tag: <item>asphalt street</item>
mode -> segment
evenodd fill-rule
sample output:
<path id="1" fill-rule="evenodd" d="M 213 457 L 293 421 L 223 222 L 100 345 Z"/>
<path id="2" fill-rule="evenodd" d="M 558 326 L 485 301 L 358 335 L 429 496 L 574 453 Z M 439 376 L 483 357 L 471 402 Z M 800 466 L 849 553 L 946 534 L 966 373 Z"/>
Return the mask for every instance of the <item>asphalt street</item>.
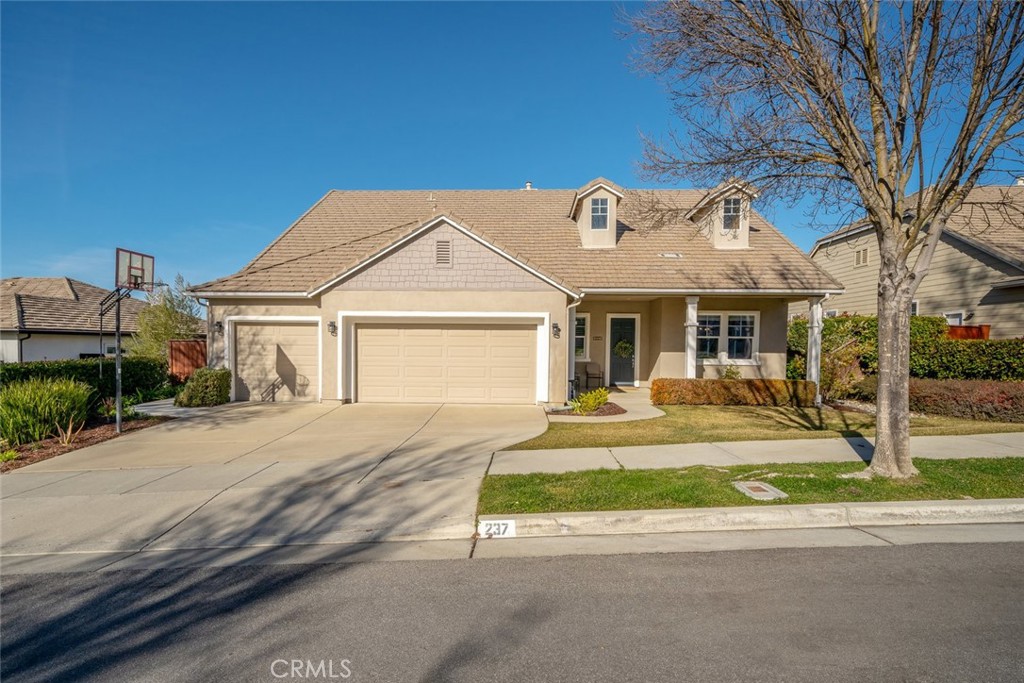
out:
<path id="1" fill-rule="evenodd" d="M 1024 680 L 1024 543 L 759 550 L 735 552 L 239 567 L 8 576 L 3 583 L 2 676 L 4 681 L 264 681 L 287 680 L 420 681 L 1014 681 Z"/>

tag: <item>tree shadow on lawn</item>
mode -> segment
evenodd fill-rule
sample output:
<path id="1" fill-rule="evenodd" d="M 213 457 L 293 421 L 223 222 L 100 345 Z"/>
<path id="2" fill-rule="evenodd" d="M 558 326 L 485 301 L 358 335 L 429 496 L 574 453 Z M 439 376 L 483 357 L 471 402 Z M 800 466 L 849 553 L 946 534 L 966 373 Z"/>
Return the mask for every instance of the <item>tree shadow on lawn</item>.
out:
<path id="1" fill-rule="evenodd" d="M 861 430 L 864 422 L 853 423 L 844 411 L 827 408 L 789 407 L 785 410 L 774 408 L 755 408 L 756 414 L 767 418 L 788 430 L 795 430 L 802 432 L 834 431 L 849 444 L 852 451 L 865 463 L 870 463 L 873 453 L 874 447 Z M 829 424 L 826 415 L 826 411 L 838 418 L 840 425 Z"/>
<path id="2" fill-rule="evenodd" d="M 34 681 L 103 679 L 131 669 L 151 678 L 146 666 L 169 665 L 176 652 L 187 649 L 189 665 L 199 670 L 254 680 L 264 675 L 272 659 L 301 651 L 310 644 L 296 641 L 302 631 L 289 629 L 291 619 L 298 618 L 283 597 L 314 585 L 326 575 L 349 571 L 367 546 L 336 544 L 323 554 L 329 564 L 295 564 L 286 571 L 261 571 L 258 566 L 216 567 L 238 561 L 240 547 L 246 547 L 244 565 L 272 564 L 280 559 L 281 543 L 309 544 L 330 543 L 340 525 L 358 529 L 380 519 L 378 512 L 385 507 L 390 524 L 365 534 L 364 542 L 380 541 L 412 529 L 422 509 L 444 504 L 451 488 L 423 486 L 415 497 L 408 492 L 413 484 L 450 475 L 472 458 L 481 458 L 486 436 L 454 452 L 440 452 L 424 439 L 416 447 L 429 455 L 393 453 L 373 476 L 367 477 L 365 469 L 355 472 L 341 460 L 326 461 L 266 489 L 247 489 L 253 494 L 235 497 L 204 512 L 201 505 L 184 521 L 169 516 L 147 530 L 148 546 L 165 535 L 173 539 L 176 525 L 188 530 L 184 539 L 208 539 L 207 549 L 166 551 L 173 568 L 124 570 L 85 574 L 64 574 L 61 590 L 52 592 L 52 582 L 40 586 L 35 575 L 8 576 L 3 588 L 2 659 L 0 674 L 6 680 Z M 433 665 L 435 673 L 459 667 L 480 640 L 479 634 L 468 633 Z M 512 607 L 509 628 L 519 631 L 547 618 L 543 610 L 523 596 L 524 604 Z M 238 625 L 252 624 L 244 644 L 217 647 Z M 358 606 L 332 603 L 324 607 L 358 621 L 361 617 Z M 190 552 L 196 566 L 176 564 L 173 554 Z M 244 650 L 255 646 L 266 658 L 247 656 Z M 277 547 L 260 546 L 273 531 Z M 365 623 L 368 632 L 382 628 L 378 623 Z M 236 520 L 236 527 L 225 529 L 227 519 Z"/>

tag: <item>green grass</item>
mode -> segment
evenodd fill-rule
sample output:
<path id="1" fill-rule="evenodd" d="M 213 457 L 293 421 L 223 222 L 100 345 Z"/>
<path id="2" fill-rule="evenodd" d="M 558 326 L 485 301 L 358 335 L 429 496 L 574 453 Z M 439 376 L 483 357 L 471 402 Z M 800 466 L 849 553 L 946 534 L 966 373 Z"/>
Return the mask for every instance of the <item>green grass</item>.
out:
<path id="1" fill-rule="evenodd" d="M 864 436 L 874 436 L 874 416 L 861 413 L 841 412 L 830 408 L 814 409 L 726 406 L 662 406 L 665 416 L 648 420 L 611 423 L 551 423 L 546 432 L 534 438 L 510 447 L 509 450 L 523 450 L 582 447 L 610 447 L 711 442 Z M 915 418 L 911 421 L 911 435 L 948 435 L 1024 431 L 1024 424 L 976 421 L 944 417 L 931 416 Z"/>
<path id="2" fill-rule="evenodd" d="M 627 510 L 850 502 L 1003 498 L 1024 497 L 1024 457 L 956 460 L 916 460 L 921 475 L 911 480 L 864 479 L 838 479 L 837 474 L 864 470 L 863 463 L 826 463 L 730 466 L 723 468 L 698 466 L 680 469 L 636 470 L 596 470 L 559 474 L 495 475 L 485 477 L 480 496 L 478 514 L 513 514 L 553 512 Z M 767 481 L 790 495 L 786 500 L 764 502 L 751 499 L 733 489 L 732 481 L 756 479 Z"/>

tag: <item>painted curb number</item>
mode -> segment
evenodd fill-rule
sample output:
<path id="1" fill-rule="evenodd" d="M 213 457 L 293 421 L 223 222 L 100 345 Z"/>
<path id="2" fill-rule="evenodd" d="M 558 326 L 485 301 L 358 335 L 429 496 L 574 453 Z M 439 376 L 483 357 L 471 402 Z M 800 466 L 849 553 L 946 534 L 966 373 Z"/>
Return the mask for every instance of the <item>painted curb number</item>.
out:
<path id="1" fill-rule="evenodd" d="M 481 538 L 512 538 L 516 537 L 516 524 L 515 520 L 489 520 L 479 522 L 477 532 Z"/>

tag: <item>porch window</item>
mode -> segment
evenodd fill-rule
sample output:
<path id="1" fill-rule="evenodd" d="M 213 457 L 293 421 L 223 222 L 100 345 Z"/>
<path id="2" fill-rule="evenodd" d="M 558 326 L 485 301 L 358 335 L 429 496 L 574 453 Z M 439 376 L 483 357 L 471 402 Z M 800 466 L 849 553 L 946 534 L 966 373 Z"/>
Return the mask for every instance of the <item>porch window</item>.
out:
<path id="1" fill-rule="evenodd" d="M 729 315 L 728 320 L 728 349 L 727 358 L 733 360 L 753 360 L 753 355 L 755 320 L 755 315 Z"/>
<path id="2" fill-rule="evenodd" d="M 756 312 L 733 313 L 727 312 L 697 314 L 697 358 L 707 363 L 728 363 L 748 364 L 756 362 L 757 346 L 757 331 L 759 316 Z"/>
<path id="3" fill-rule="evenodd" d="M 718 357 L 719 347 L 719 341 L 721 334 L 721 316 L 717 315 L 698 315 L 697 320 L 698 325 L 697 330 L 697 355 L 698 359 L 714 359 Z"/>
<path id="4" fill-rule="evenodd" d="M 589 313 L 577 313 L 575 321 L 575 334 L 574 339 L 575 359 L 578 361 L 589 361 L 589 343 L 588 339 L 589 325 Z"/>

